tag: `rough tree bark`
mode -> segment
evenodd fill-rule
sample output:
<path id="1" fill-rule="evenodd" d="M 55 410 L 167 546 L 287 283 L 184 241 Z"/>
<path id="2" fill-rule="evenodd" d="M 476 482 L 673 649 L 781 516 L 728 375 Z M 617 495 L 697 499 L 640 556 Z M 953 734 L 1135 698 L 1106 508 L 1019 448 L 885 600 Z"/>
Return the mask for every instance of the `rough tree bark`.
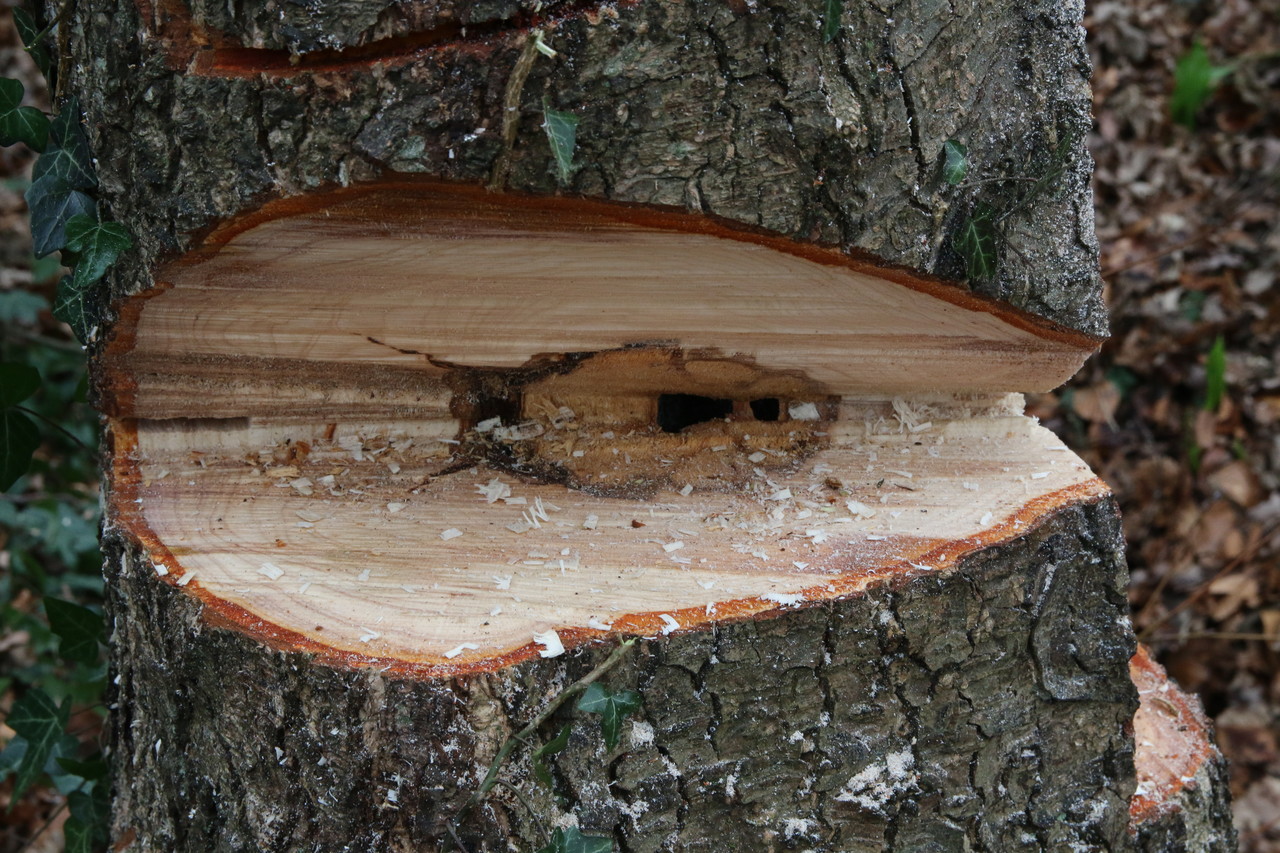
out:
<path id="1" fill-rule="evenodd" d="M 74 82 L 98 159 L 102 199 L 137 242 L 98 303 L 101 345 L 130 337 L 128 298 L 154 291 L 162 265 L 200 245 L 204 233 L 268 201 L 409 173 L 541 195 L 565 194 L 689 210 L 959 281 L 1077 339 L 1105 333 L 1083 137 L 1091 121 L 1080 5 L 1054 2 L 660 2 L 310 3 L 83 0 L 69 19 Z M 497 788 L 457 828 L 466 850 L 533 850 L 546 840 L 540 822 L 613 837 L 619 850 L 1155 850 L 1130 828 L 1137 693 L 1127 667 L 1135 647 L 1127 618 L 1122 543 L 1114 502 L 1098 483 L 1028 517 L 1025 528 L 966 552 L 940 570 L 920 569 L 810 607 L 780 608 L 642 640 L 608 682 L 640 691 L 645 702 L 612 752 L 589 725 L 575 725 L 550 789 L 533 783 L 526 749 L 508 771 L 529 802 Z M 163 570 L 160 543 L 141 539 L 127 512 L 129 447 L 116 446 L 104 532 L 112 628 L 113 830 L 118 850 L 436 850 L 503 740 L 611 652 L 617 636 L 579 643 L 563 655 L 466 670 L 388 667 L 358 656 L 322 655 L 225 617 Z M 544 106 L 579 116 L 575 172 L 562 189 L 542 124 Z M 1210 827 L 1208 847 L 1229 848 L 1220 794 L 1189 805 Z M 118 379 L 99 369 L 99 391 L 117 439 L 126 434 Z M 967 147 L 968 178 L 955 185 L 943 173 L 943 143 L 954 138 Z M 984 275 L 963 246 L 975 226 L 982 232 Z M 577 715 L 567 705 L 537 737 L 542 743 Z M 537 32 L 554 57 L 533 50 Z"/>

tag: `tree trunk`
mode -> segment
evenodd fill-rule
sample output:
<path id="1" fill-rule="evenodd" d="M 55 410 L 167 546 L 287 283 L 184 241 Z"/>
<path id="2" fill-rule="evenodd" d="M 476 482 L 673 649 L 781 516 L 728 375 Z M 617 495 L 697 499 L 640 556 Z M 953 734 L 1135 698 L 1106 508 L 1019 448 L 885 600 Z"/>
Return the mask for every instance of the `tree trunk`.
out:
<path id="1" fill-rule="evenodd" d="M 113 651 L 114 834 L 117 850 L 533 850 L 558 826 L 609 838 L 618 850 L 1129 850 L 1191 837 L 1230 847 L 1220 779 L 1206 769 L 1199 799 L 1169 787 L 1160 832 L 1133 823 L 1135 690 L 1119 521 L 1109 492 L 1051 437 L 1019 416 L 1009 395 L 1062 382 L 1105 332 L 1088 184 L 1089 91 L 1078 8 L 1055 3 L 563 2 L 298 4 L 91 0 L 75 7 L 69 44 L 107 208 L 136 238 L 97 306 L 96 388 L 112 437 L 104 527 Z M 608 659 L 600 683 L 641 697 L 611 747 L 597 715 L 566 701 L 509 755 L 492 790 L 483 783 L 508 739 Z M 530 494 L 524 521 L 473 546 L 480 519 L 522 486 Z M 661 421 L 674 396 L 727 405 L 708 425 Z M 629 445 L 591 444 L 589 431 L 656 417 Z M 585 306 L 561 327 L 530 320 L 550 297 Z M 705 524 L 748 517 L 752 540 L 714 538 Z M 579 120 L 573 143 L 551 144 L 557 111 Z M 578 443 L 534 402 L 571 409 Z M 483 265 L 438 260 L 455 247 L 483 246 Z M 791 313 L 796 292 L 849 294 Z M 474 293 L 488 275 L 510 326 Z M 505 430 L 537 422 L 538 436 L 495 439 L 494 420 Z M 1190 815 L 1199 835 L 1167 828 L 1170 813 Z M 534 758 L 567 725 L 563 750 Z M 722 472 L 705 460 L 740 451 Z M 736 271 L 720 291 L 712 267 Z M 687 248 L 673 274 L 662 263 Z"/>

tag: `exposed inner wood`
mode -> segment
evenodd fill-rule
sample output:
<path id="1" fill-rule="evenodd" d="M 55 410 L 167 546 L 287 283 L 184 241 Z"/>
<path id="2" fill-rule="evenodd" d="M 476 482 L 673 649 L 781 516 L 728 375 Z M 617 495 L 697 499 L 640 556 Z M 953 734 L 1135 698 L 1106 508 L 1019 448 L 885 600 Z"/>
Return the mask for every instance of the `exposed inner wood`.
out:
<path id="1" fill-rule="evenodd" d="M 158 405 L 186 373 L 204 372 L 206 393 L 229 398 L 246 413 L 270 413 L 278 403 L 218 385 L 224 378 L 258 382 L 251 370 L 223 370 L 229 359 L 286 359 L 332 366 L 334 384 L 344 384 L 335 367 L 415 367 L 426 384 L 456 366 L 515 370 L 540 360 L 638 346 L 665 346 L 752 363 L 776 376 L 796 375 L 829 395 L 1044 391 L 1068 379 L 1098 344 L 1093 338 L 1057 329 L 945 284 L 850 258 L 841 252 L 756 234 L 698 217 L 595 203 L 489 194 L 476 188 L 424 183 L 345 191 L 281 202 L 215 236 L 208 251 L 193 253 L 160 276 L 173 290 L 136 304 L 135 344 L 125 371 L 138 388 L 128 416 L 183 417 L 185 407 Z"/>
<path id="2" fill-rule="evenodd" d="M 1178 795 L 1187 784 L 1192 782 L 1201 768 L 1214 755 L 1208 720 L 1198 702 L 1179 688 L 1160 665 L 1153 660 L 1145 646 L 1140 646 L 1130 663 L 1130 671 L 1140 696 L 1140 705 L 1134 719 L 1135 763 L 1138 785 L 1130 803 L 1131 826 L 1154 819 L 1168 809 L 1177 808 Z"/>
<path id="3" fill-rule="evenodd" d="M 325 424 L 265 428 L 246 423 L 141 422 L 137 429 L 136 524 L 149 530 L 169 554 L 156 554 L 176 578 L 245 614 L 239 621 L 260 621 L 347 655 L 422 664 L 464 664 L 543 652 L 534 637 L 557 629 L 563 643 L 611 629 L 653 634 L 855 592 L 871 580 L 905 572 L 937 570 L 976 548 L 1017 534 L 1042 513 L 1068 500 L 1100 495 L 1106 488 L 1046 430 L 998 405 L 981 416 L 938 421 L 916 433 L 905 427 L 888 404 L 849 403 L 827 427 L 826 446 L 793 464 L 771 434 L 727 433 L 715 440 L 700 432 L 688 441 L 701 452 L 676 459 L 666 483 L 638 498 L 606 497 L 554 483 L 531 481 L 462 454 L 444 441 L 453 431 L 431 422 L 340 423 L 328 438 Z M 579 441 L 596 448 L 606 470 L 653 476 L 627 462 L 627 453 L 653 436 L 567 429 L 571 421 L 538 437 L 546 443 L 564 442 L 566 462 Z"/>
<path id="4" fill-rule="evenodd" d="M 427 184 L 390 186 L 275 205 L 212 236 L 206 247 L 163 272 L 164 289 L 128 303 L 102 373 L 117 448 L 113 512 L 151 551 L 166 578 L 205 600 L 218 617 L 285 647 L 308 649 L 335 661 L 447 674 L 538 655 L 612 630 L 657 635 L 855 593 L 872 580 L 941 569 L 969 552 L 1015 536 L 1064 503 L 1100 497 L 1107 489 L 1053 435 L 1022 415 L 1019 390 L 1052 387 L 1072 373 L 1094 344 L 926 279 L 696 218 L 600 205 L 491 196 L 469 189 Z"/>

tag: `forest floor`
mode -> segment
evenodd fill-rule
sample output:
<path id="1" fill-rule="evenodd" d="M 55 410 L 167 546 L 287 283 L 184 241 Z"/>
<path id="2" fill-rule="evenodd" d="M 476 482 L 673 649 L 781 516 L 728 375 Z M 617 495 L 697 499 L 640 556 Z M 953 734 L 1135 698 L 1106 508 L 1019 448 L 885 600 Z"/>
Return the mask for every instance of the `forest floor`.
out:
<path id="1" fill-rule="evenodd" d="M 1132 578 L 1130 595 L 1136 629 L 1182 686 L 1198 694 L 1216 723 L 1218 742 L 1229 761 L 1242 852 L 1280 851 L 1280 373 L 1280 4 L 1270 0 L 1107 0 L 1090 4 L 1087 23 L 1095 68 L 1094 89 L 1097 224 L 1113 337 L 1067 388 L 1032 401 L 1032 411 L 1067 440 L 1115 490 L 1123 510 Z M 1198 40 L 1213 66 L 1232 69 L 1187 127 L 1169 118 L 1176 67 Z M 1224 360 L 1210 355 L 1220 338 Z"/>
<path id="2" fill-rule="evenodd" d="M 1030 400 L 1031 411 L 1060 433 L 1115 489 L 1124 512 L 1132 575 L 1131 598 L 1136 629 L 1182 686 L 1200 695 L 1217 728 L 1219 744 L 1229 760 L 1242 852 L 1280 851 L 1280 374 L 1280 21 L 1280 3 L 1268 0 L 1104 0 L 1091 4 L 1087 23 L 1095 68 L 1095 130 L 1090 142 L 1096 161 L 1097 221 L 1114 336 L 1066 389 Z M 49 286 L 33 279 L 21 188 L 28 160 L 10 149 L 0 152 L 0 289 Z M 1177 63 L 1199 41 L 1213 66 L 1231 70 L 1198 111 L 1194 129 L 1172 121 L 1169 107 Z M 36 789 L 8 817 L 27 824 L 0 842 L 0 851 L 18 850 L 48 816 L 55 794 Z M 0 75 L 32 77 L 15 63 L 21 58 L 7 15 L 0 19 Z M 60 833 L 52 830 L 25 850 L 59 850 Z M 15 637 L 0 637 L 0 656 L 13 657 Z M 1222 357 L 1211 354 L 1220 338 Z"/>

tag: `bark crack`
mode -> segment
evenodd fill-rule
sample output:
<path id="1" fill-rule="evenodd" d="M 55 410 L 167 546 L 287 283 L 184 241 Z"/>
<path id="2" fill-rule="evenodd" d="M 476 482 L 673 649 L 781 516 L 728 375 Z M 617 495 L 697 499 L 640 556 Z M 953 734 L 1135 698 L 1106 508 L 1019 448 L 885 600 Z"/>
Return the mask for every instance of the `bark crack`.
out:
<path id="1" fill-rule="evenodd" d="M 912 757 L 910 784 L 895 792 L 891 801 L 885 804 L 885 813 L 889 814 L 900 811 L 912 801 L 907 796 L 919 788 L 918 775 L 923 765 L 918 745 L 918 740 L 921 727 L 919 707 L 907 693 L 907 685 L 886 668 L 882 671 L 901 707 L 908 730 L 903 734 Z M 877 633 L 881 655 L 880 660 L 906 660 L 916 664 L 923 672 L 927 673 L 930 681 L 926 701 L 930 701 L 936 691 L 938 673 L 930 668 L 918 655 L 911 650 L 909 641 L 905 634 L 895 639 L 889 636 L 890 625 L 901 631 L 903 623 L 898 595 L 891 592 L 886 602 L 891 619 L 880 627 Z M 897 849 L 897 836 L 903 825 L 902 820 L 889 820 L 886 827 L 885 844 L 887 850 Z"/>

